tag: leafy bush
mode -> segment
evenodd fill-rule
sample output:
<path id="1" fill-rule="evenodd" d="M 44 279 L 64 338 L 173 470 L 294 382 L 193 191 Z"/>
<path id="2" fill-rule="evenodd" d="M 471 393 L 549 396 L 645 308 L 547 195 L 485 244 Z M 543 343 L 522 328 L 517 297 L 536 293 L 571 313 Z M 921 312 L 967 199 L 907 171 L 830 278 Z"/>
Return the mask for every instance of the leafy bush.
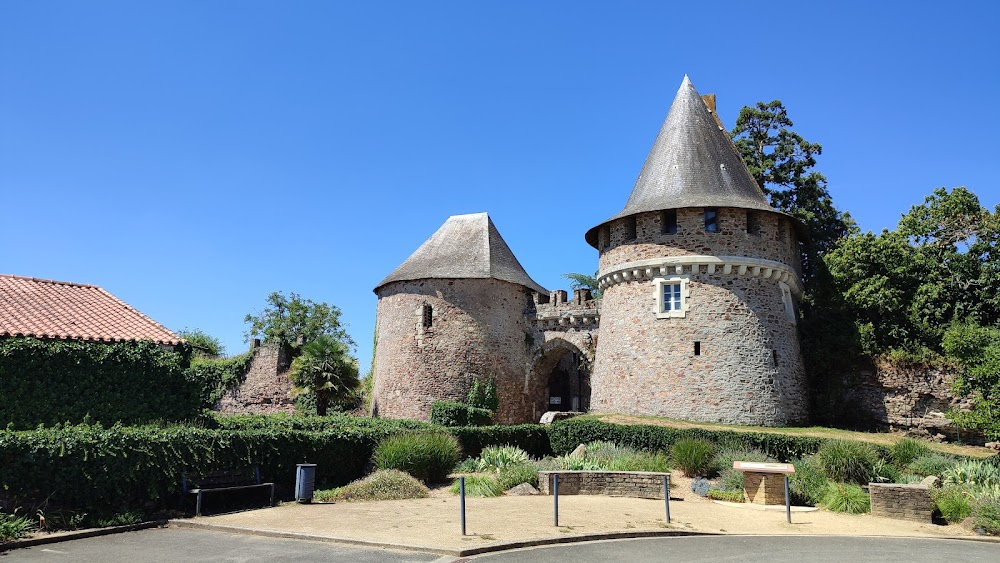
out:
<path id="1" fill-rule="evenodd" d="M 902 477 L 902 473 L 897 467 L 886 460 L 879 458 L 872 468 L 872 482 L 885 483 L 899 483 Z"/>
<path id="2" fill-rule="evenodd" d="M 930 453 L 917 458 L 907 466 L 907 472 L 924 477 L 934 475 L 939 476 L 951 466 L 955 461 L 954 459 L 939 453 Z"/>
<path id="3" fill-rule="evenodd" d="M 499 402 L 496 387 L 495 379 L 491 378 L 482 381 L 478 378 L 474 378 L 470 391 L 467 395 L 466 402 L 471 408 L 486 411 L 492 414 L 498 410 Z"/>
<path id="4" fill-rule="evenodd" d="M 470 475 L 465 477 L 465 491 L 467 496 L 480 497 L 494 497 L 502 495 L 505 490 L 501 485 L 496 477 L 492 475 Z M 460 483 L 457 478 L 450 487 L 449 490 L 452 494 L 460 494 Z"/>
<path id="5" fill-rule="evenodd" d="M 717 482 L 717 487 L 724 491 L 737 491 L 742 494 L 744 486 L 744 473 L 730 468 L 722 471 L 719 475 Z"/>
<path id="6" fill-rule="evenodd" d="M 218 403 L 226 392 L 239 386 L 244 380 L 255 355 L 252 350 L 229 358 L 220 359 L 214 358 L 198 358 L 192 361 L 188 370 L 188 376 L 198 388 L 202 408 L 211 409 Z"/>
<path id="7" fill-rule="evenodd" d="M 911 438 L 903 438 L 891 447 L 890 451 L 892 458 L 897 466 L 901 468 L 906 467 L 918 458 L 930 454 L 931 452 L 930 448 L 922 442 Z"/>
<path id="8" fill-rule="evenodd" d="M 712 443 L 703 440 L 684 438 L 677 441 L 671 449 L 671 456 L 675 464 L 683 471 L 685 476 L 690 477 L 697 475 L 707 475 L 711 468 L 714 451 Z"/>
<path id="9" fill-rule="evenodd" d="M 740 503 L 745 501 L 742 490 L 738 491 L 732 490 L 709 489 L 706 495 L 709 499 Z"/>
<path id="10" fill-rule="evenodd" d="M 875 445 L 863 442 L 837 440 L 828 442 L 821 447 L 817 453 L 817 458 L 827 477 L 834 481 L 859 484 L 868 484 L 874 480 L 874 466 L 883 459 Z"/>
<path id="11" fill-rule="evenodd" d="M 593 462 L 603 470 L 612 471 L 634 471 L 667 472 L 671 471 L 668 457 L 661 452 L 649 452 L 625 446 L 619 446 L 610 442 L 597 441 L 587 444 L 586 459 Z"/>
<path id="12" fill-rule="evenodd" d="M 869 512 L 870 508 L 870 498 L 867 492 L 859 485 L 851 483 L 834 483 L 830 482 L 827 486 L 821 501 L 821 505 L 825 508 L 834 512 L 845 512 L 853 514 L 859 514 Z"/>
<path id="13" fill-rule="evenodd" d="M 574 456 L 567 455 L 556 458 L 557 465 L 559 469 L 571 471 L 599 471 L 605 469 L 597 461 L 591 460 L 581 456 Z"/>
<path id="14" fill-rule="evenodd" d="M 523 465 L 529 461 L 529 457 L 525 451 L 513 446 L 506 445 L 504 446 L 488 446 L 482 450 L 476 469 L 477 472 L 494 471 L 498 472 L 504 469 L 518 465 Z"/>
<path id="15" fill-rule="evenodd" d="M 0 512 L 0 543 L 15 540 L 25 537 L 35 529 L 33 521 L 24 516 L 20 516 Z"/>
<path id="16" fill-rule="evenodd" d="M 547 428 L 552 451 L 558 454 L 571 452 L 577 445 L 598 441 L 605 441 L 646 451 L 669 451 L 674 443 L 683 438 L 704 440 L 713 443 L 720 449 L 735 449 L 758 450 L 779 461 L 785 461 L 815 453 L 824 441 L 824 439 L 758 432 L 740 432 L 694 428 L 680 429 L 649 425 L 621 425 L 604 422 L 590 416 L 582 416 L 554 423 Z M 529 450 L 531 454 L 540 457 Z"/>
<path id="17" fill-rule="evenodd" d="M 373 459 L 376 468 L 401 470 L 426 483 L 443 481 L 454 468 L 460 459 L 459 443 L 453 436 L 444 432 L 423 433 L 407 432 L 392 436 L 382 441 L 376 449 Z"/>
<path id="18" fill-rule="evenodd" d="M 701 477 L 692 479 L 690 487 L 692 492 L 700 496 L 706 496 L 711 488 L 711 484 L 706 478 Z"/>
<path id="19" fill-rule="evenodd" d="M 789 476 L 789 485 L 791 501 L 795 504 L 814 506 L 820 505 L 828 483 L 827 478 L 815 456 L 810 456 L 804 459 L 792 461 L 796 472 Z"/>
<path id="20" fill-rule="evenodd" d="M 410 475 L 399 470 L 379 470 L 362 479 L 354 481 L 340 488 L 315 491 L 314 498 L 319 502 L 398 500 L 428 497 L 429 489 L 419 481 Z"/>
<path id="21" fill-rule="evenodd" d="M 498 473 L 497 478 L 501 490 L 505 491 L 513 487 L 524 483 L 528 483 L 534 487 L 538 487 L 538 472 L 532 463 L 522 463 L 520 464 L 506 467 Z"/>
<path id="22" fill-rule="evenodd" d="M 982 530 L 983 533 L 993 535 L 1000 535 L 1000 496 L 987 495 L 977 499 L 973 508 L 974 525 L 977 530 Z"/>
<path id="23" fill-rule="evenodd" d="M 518 425 L 472 426 L 451 428 L 447 430 L 458 439 L 465 455 L 478 457 L 483 449 L 488 446 L 512 444 L 524 450 L 533 458 L 542 458 L 552 453 L 547 427 L 536 424 Z"/>
<path id="24" fill-rule="evenodd" d="M 946 485 L 977 485 L 985 487 L 1000 486 L 1000 468 L 981 460 L 964 460 L 956 463 L 942 473 L 942 479 Z"/>
<path id="25" fill-rule="evenodd" d="M 950 486 L 939 489 L 932 489 L 932 493 L 933 499 L 938 510 L 943 518 L 950 523 L 956 523 L 971 515 L 972 511 L 972 496 L 966 488 L 955 486 Z"/>
<path id="26" fill-rule="evenodd" d="M 44 341 L 32 338 L 0 338 L 0 402 L 0 427 L 11 425 L 15 429 L 27 429 L 66 422 L 143 423 L 160 420 L 177 421 L 196 418 L 202 410 L 198 386 L 185 371 L 188 361 L 186 354 L 167 351 L 150 341 L 110 343 L 71 341 Z"/>

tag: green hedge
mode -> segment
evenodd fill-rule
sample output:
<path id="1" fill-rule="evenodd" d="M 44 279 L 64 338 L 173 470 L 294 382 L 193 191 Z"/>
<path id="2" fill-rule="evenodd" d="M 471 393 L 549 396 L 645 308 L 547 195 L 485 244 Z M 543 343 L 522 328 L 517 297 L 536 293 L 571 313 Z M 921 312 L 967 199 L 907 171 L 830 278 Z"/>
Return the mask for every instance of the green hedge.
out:
<path id="1" fill-rule="evenodd" d="M 249 351 L 229 358 L 219 359 L 195 359 L 188 370 L 190 378 L 198 386 L 202 408 L 209 409 L 214 407 L 226 392 L 240 385 L 244 380 L 255 355 L 254 351 Z"/>
<path id="2" fill-rule="evenodd" d="M 471 426 L 485 426 L 493 423 L 493 412 L 487 409 L 474 407 L 465 403 L 446 401 L 436 401 L 432 403 L 430 419 L 431 423 L 448 427 Z"/>
<path id="3" fill-rule="evenodd" d="M 141 423 L 160 420 L 176 421 L 196 418 L 201 411 L 197 386 L 185 371 L 188 361 L 185 346 L 180 353 L 167 351 L 152 342 L 101 343 L 72 341 L 44 341 L 32 338 L 4 338 L 0 343 L 0 427 L 11 425 L 18 430 L 68 422 Z"/>
<path id="4" fill-rule="evenodd" d="M 642 449 L 668 451 L 677 440 L 684 438 L 705 440 L 721 448 L 744 449 L 757 449 L 776 459 L 786 462 L 816 452 L 825 440 L 817 438 L 792 436 L 769 433 L 698 429 L 680 429 L 649 425 L 619 425 L 605 422 L 589 417 L 577 417 L 552 424 L 548 431 L 552 449 L 556 454 L 569 453 L 579 445 L 596 441 L 610 441 L 617 444 Z"/>
<path id="5" fill-rule="evenodd" d="M 211 428 L 233 430 L 282 430 L 323 431 L 334 429 L 349 428 L 377 431 L 383 433 L 392 433 L 404 430 L 436 430 L 435 425 L 420 421 L 399 419 L 356 417 L 341 413 L 337 413 L 322 417 L 283 413 L 274 414 L 251 414 L 231 415 L 213 414 L 207 426 Z"/>
<path id="6" fill-rule="evenodd" d="M 459 441 L 464 457 L 478 457 L 484 447 L 490 446 L 513 445 L 524 450 L 533 457 L 540 458 L 552 454 L 553 450 L 550 444 L 550 439 L 547 427 L 535 424 L 526 424 L 509 426 L 471 426 L 447 428 Z"/>
<path id="7" fill-rule="evenodd" d="M 342 428 L 315 432 L 281 429 L 235 431 L 187 427 L 110 427 L 80 425 L 27 431 L 0 431 L 0 494 L 11 505 L 29 507 L 47 498 L 50 506 L 103 514 L 127 511 L 174 507 L 178 504 L 182 473 L 195 474 L 214 469 L 260 466 L 263 478 L 279 484 L 279 494 L 289 495 L 293 487 L 296 463 L 317 463 L 317 482 L 332 486 L 343 485 L 361 476 L 377 443 L 390 433 L 370 429 Z"/>

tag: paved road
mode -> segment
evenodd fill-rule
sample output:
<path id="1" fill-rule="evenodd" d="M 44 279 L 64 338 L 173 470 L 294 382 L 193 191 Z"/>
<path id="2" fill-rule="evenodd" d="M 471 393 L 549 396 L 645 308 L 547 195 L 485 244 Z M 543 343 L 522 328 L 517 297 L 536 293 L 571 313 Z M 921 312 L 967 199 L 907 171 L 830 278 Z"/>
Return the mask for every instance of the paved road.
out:
<path id="1" fill-rule="evenodd" d="M 589 563 L 653 561 L 658 562 L 732 562 L 765 561 L 769 563 L 898 562 L 919 563 L 1000 562 L 1000 544 L 949 540 L 852 538 L 834 537 L 770 537 L 716 536 L 621 540 L 542 547 L 490 554 L 471 558 L 470 563 L 539 563 L 558 562 Z"/>
<path id="2" fill-rule="evenodd" d="M 203 530 L 168 528 L 77 540 L 0 553 L 0 563 L 95 561 L 105 563 L 129 563 L 195 561 L 253 562 L 262 561 L 364 563 L 460 563 L 549 563 L 570 561 L 574 563 L 635 562 L 730 562 L 765 561 L 769 563 L 836 562 L 864 563 L 869 562 L 947 563 L 1000 561 L 1000 544 L 949 540 L 853 538 L 831 537 L 752 537 L 730 536 L 658 538 L 567 544 L 511 551 L 460 559 L 420 553 L 353 547 L 321 542 L 260 537 Z"/>
<path id="3" fill-rule="evenodd" d="M 274 538 L 268 538 L 211 531 L 171 528 L 148 530 L 70 541 L 14 550 L 0 554 L 0 563 L 33 562 L 61 563 L 65 562 L 137 563 L 226 561 L 235 562 L 280 561 L 286 562 L 390 563 L 453 561 L 453 557 L 442 558 L 438 555 L 377 549 L 359 548 L 321 542 Z"/>

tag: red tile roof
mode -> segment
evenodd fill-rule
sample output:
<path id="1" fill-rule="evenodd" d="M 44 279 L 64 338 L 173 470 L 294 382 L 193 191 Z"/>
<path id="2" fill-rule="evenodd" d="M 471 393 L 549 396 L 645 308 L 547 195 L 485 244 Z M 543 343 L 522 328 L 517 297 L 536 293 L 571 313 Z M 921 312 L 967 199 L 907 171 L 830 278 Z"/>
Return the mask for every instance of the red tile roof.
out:
<path id="1" fill-rule="evenodd" d="M 13 336 L 30 336 L 38 338 L 115 341 L 151 340 L 160 344 L 175 345 L 183 341 L 180 337 L 98 286 L 0 274 L 0 337 Z"/>

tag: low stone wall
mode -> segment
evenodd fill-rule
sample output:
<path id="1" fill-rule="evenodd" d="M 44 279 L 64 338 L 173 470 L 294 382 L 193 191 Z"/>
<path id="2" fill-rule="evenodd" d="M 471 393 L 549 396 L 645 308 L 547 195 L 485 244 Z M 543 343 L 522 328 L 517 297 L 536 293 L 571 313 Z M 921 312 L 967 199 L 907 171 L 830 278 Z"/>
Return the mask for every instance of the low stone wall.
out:
<path id="1" fill-rule="evenodd" d="M 875 516 L 916 521 L 928 523 L 932 521 L 932 514 L 934 506 L 927 486 L 918 484 L 888 484 L 870 483 L 869 488 L 871 499 L 871 514 Z"/>
<path id="2" fill-rule="evenodd" d="M 582 471 L 540 471 L 539 476 L 539 489 L 542 495 L 549 495 L 553 474 L 559 474 L 558 490 L 560 495 L 600 495 L 655 499 L 663 499 L 663 478 L 668 473 L 648 472 Z"/>

